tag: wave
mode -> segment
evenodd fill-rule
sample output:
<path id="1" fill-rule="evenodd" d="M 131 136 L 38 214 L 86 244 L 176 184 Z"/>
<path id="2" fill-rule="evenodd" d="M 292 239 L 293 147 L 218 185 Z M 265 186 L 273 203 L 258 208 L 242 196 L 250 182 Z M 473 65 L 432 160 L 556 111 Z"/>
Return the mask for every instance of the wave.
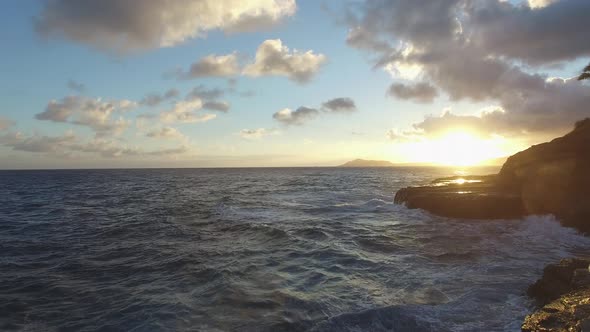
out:
<path id="1" fill-rule="evenodd" d="M 389 306 L 374 309 L 370 309 L 358 312 L 346 313 L 330 318 L 326 321 L 319 323 L 310 330 L 313 332 L 322 332 L 339 331 L 348 332 L 371 331 L 377 332 L 384 331 L 409 332 L 428 332 L 437 331 L 442 332 L 449 331 L 420 318 L 425 309 L 419 306 Z"/>

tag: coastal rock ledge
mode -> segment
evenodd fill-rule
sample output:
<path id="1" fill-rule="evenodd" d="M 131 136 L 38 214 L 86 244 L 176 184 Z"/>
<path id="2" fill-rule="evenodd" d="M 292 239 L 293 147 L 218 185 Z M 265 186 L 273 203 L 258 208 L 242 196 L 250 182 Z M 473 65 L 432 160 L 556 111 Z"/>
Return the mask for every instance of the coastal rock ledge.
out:
<path id="1" fill-rule="evenodd" d="M 590 273 L 589 269 L 590 259 L 564 259 L 558 264 L 550 264 L 544 270 L 543 277 L 528 289 L 528 294 L 536 299 L 541 308 L 526 317 L 522 327 L 522 331 L 529 332 L 551 331 L 556 332 L 583 332 L 590 331 Z"/>
<path id="2" fill-rule="evenodd" d="M 480 219 L 500 219 L 517 218 L 529 215 L 553 214 L 566 226 L 573 227 L 584 233 L 590 233 L 590 135 L 590 118 L 577 122 L 574 130 L 566 135 L 549 142 L 533 146 L 508 158 L 499 173 L 495 175 L 445 178 L 436 180 L 428 186 L 403 188 L 396 193 L 394 201 L 399 204 L 404 204 L 409 208 L 420 208 L 441 216 L 457 218 Z"/>

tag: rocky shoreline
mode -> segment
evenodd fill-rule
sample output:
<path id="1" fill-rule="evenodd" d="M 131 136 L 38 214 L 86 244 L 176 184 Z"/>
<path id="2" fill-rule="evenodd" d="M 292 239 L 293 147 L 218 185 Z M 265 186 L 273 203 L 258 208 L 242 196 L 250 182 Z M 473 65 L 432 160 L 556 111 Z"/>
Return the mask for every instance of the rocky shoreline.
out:
<path id="1" fill-rule="evenodd" d="M 542 278 L 540 279 L 528 289 L 527 293 L 536 300 L 540 308 L 526 317 L 522 326 L 522 331 L 527 332 L 552 331 L 577 332 L 590 331 L 590 273 L 589 269 L 590 259 L 565 259 L 556 264 L 551 264 L 545 267 Z"/>
<path id="2" fill-rule="evenodd" d="M 549 142 L 533 146 L 508 158 L 499 173 L 494 175 L 443 178 L 435 180 L 428 186 L 403 188 L 396 193 L 394 202 L 412 209 L 419 208 L 444 217 L 471 219 L 512 219 L 532 215 L 552 214 L 565 226 L 572 227 L 585 234 L 590 234 L 590 118 L 577 122 L 573 132 Z M 564 259 L 558 264 L 550 264 L 544 270 L 542 278 L 529 288 L 528 294 L 537 301 L 539 309 L 527 316 L 522 326 L 522 332 L 545 331 L 590 331 L 590 259 Z"/>
<path id="3" fill-rule="evenodd" d="M 445 178 L 435 180 L 428 186 L 403 188 L 396 193 L 394 201 L 399 204 L 404 204 L 409 208 L 420 208 L 437 215 L 456 218 L 479 219 L 504 219 L 517 218 L 529 215 L 553 214 L 566 226 L 573 227 L 584 233 L 590 233 L 590 170 L 590 118 L 577 123 L 574 130 L 566 135 L 550 142 L 537 145 L 511 156 L 496 175 Z"/>

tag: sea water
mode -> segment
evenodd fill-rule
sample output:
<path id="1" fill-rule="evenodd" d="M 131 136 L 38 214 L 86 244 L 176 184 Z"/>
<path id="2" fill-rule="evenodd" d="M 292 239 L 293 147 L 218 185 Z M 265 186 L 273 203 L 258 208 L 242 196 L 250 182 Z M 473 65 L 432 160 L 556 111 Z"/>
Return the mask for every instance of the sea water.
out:
<path id="1" fill-rule="evenodd" d="M 191 169 L 19 171 L 0 171 L 0 330 L 49 331 L 475 331 L 518 331 L 525 315 L 534 309 L 525 289 L 541 275 L 544 265 L 562 258 L 590 252 L 590 239 L 558 224 L 552 216 L 535 216 L 520 220 L 455 220 L 392 204 L 395 191 L 404 186 L 425 184 L 437 177 L 455 175 L 457 170 L 443 167 L 349 169 L 331 168 Z M 467 173 L 494 173 L 498 169 L 471 169 Z"/>

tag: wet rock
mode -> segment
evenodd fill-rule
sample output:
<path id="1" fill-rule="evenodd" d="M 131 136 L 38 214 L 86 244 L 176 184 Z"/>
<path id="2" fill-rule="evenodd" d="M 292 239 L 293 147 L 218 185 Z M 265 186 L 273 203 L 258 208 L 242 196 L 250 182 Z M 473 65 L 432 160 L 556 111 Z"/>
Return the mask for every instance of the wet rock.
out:
<path id="1" fill-rule="evenodd" d="M 403 188 L 395 194 L 394 203 L 405 204 L 409 209 L 421 208 L 438 215 L 455 218 L 480 219 L 505 219 L 522 217 L 525 213 L 520 196 L 516 193 L 504 190 L 496 184 L 495 177 L 485 176 L 481 177 L 470 177 L 471 180 L 459 179 L 446 183 L 438 179 L 431 186 Z"/>
<path id="2" fill-rule="evenodd" d="M 571 258 L 562 260 L 557 264 L 550 264 L 545 267 L 542 278 L 529 287 L 527 294 L 535 299 L 539 304 L 543 305 L 556 299 L 562 295 L 576 289 L 590 285 L 590 280 L 587 279 L 587 275 L 578 270 L 585 270 L 588 274 L 588 268 L 590 264 L 590 259 Z"/>
<path id="3" fill-rule="evenodd" d="M 539 332 L 543 331 L 562 332 L 585 332 L 590 331 L 590 288 L 580 290 L 571 292 L 548 304 L 532 314 L 527 316 L 522 326 L 522 331 L 527 332 Z"/>
<path id="4" fill-rule="evenodd" d="M 542 278 L 529 288 L 528 294 L 536 299 L 541 306 L 539 310 L 526 317 L 522 327 L 522 331 L 530 332 L 545 331 L 577 331 L 581 332 L 590 331 L 590 270 L 589 272 L 590 259 L 564 259 L 560 263 L 548 265 L 544 270 Z"/>

